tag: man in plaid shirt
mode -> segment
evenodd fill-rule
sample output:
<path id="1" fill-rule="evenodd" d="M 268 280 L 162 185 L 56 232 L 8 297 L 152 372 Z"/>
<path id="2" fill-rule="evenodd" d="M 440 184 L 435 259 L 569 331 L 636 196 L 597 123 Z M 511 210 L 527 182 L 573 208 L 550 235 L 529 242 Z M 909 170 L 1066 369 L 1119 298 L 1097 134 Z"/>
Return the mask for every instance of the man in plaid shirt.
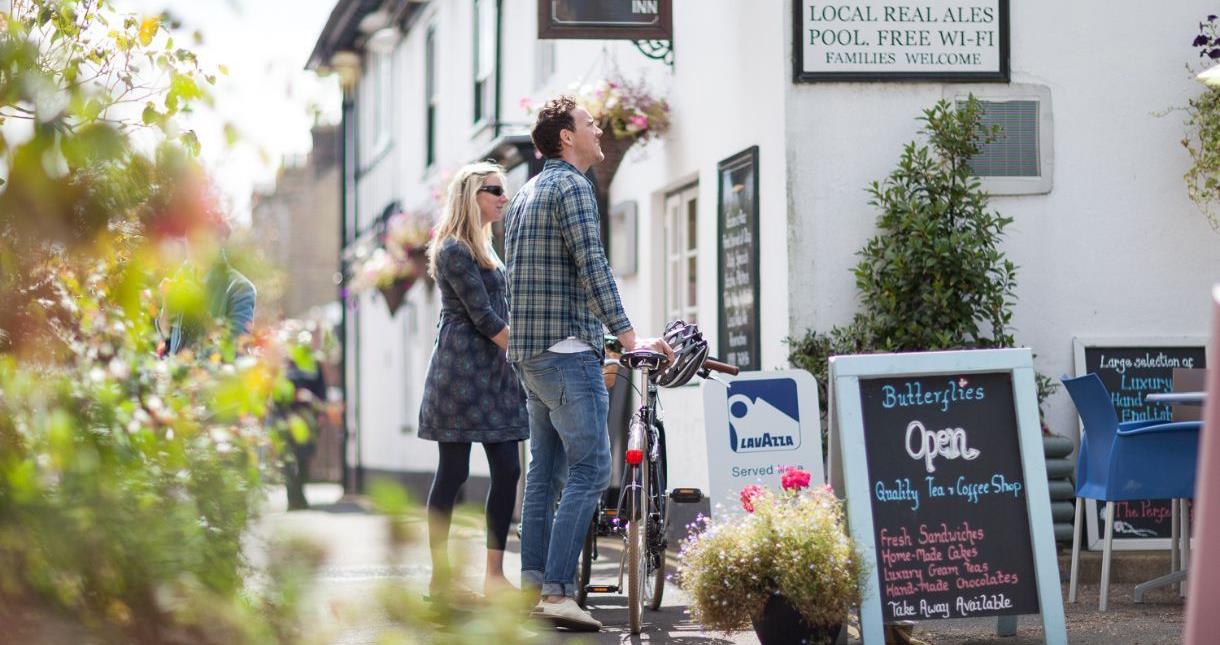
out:
<path id="1" fill-rule="evenodd" d="M 549 101 L 540 111 L 531 135 L 537 150 L 547 158 L 541 173 L 529 181 L 510 202 L 505 214 L 505 247 L 510 310 L 509 357 L 525 385 L 530 423 L 530 461 L 522 507 L 522 584 L 540 587 L 541 600 L 531 613 L 568 629 L 599 631 L 601 624 L 575 603 L 577 560 L 597 501 L 608 485 L 611 467 L 607 424 L 608 398 L 602 375 L 603 326 L 618 337 L 624 348 L 648 348 L 673 358 L 671 349 L 659 338 L 639 343 L 623 307 L 602 246 L 595 193 L 584 172 L 604 158 L 598 141 L 602 133 L 587 111 L 566 96 Z M 561 487 L 563 492 L 558 508 L 551 512 Z"/>

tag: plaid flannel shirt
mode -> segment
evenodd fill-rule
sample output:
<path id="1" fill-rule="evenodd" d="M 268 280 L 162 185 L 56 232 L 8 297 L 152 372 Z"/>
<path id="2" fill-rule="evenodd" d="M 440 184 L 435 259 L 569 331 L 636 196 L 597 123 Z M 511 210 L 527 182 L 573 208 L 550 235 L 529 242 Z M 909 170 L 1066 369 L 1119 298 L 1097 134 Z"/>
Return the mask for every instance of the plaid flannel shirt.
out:
<path id="1" fill-rule="evenodd" d="M 505 246 L 510 315 L 508 360 L 518 362 L 539 354 L 558 341 L 571 337 L 587 342 L 599 353 L 603 350 L 603 326 L 616 335 L 632 328 L 624 312 L 618 291 L 601 243 L 597 203 L 591 182 L 573 166 L 562 160 L 548 159 L 540 173 L 528 182 L 513 198 L 505 212 Z"/>

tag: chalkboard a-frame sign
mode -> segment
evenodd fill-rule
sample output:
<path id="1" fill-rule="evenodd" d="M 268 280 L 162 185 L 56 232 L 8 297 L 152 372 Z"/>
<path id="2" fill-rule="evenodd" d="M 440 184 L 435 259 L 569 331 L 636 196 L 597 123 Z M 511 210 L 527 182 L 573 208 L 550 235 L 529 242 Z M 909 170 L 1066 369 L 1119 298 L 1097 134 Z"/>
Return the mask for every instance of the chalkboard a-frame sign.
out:
<path id="1" fill-rule="evenodd" d="M 1151 419 L 1171 421 L 1170 406 L 1149 404 L 1144 400 L 1148 394 L 1172 391 L 1172 372 L 1176 368 L 1206 368 L 1206 337 L 1077 337 L 1073 341 L 1075 374 L 1096 373 L 1111 394 L 1120 422 Z M 1141 500 L 1116 503 L 1113 550 L 1169 550 L 1172 535 L 1171 500 Z M 1085 500 L 1086 518 L 1085 527 L 1088 549 L 1101 550 L 1103 545 L 1102 532 L 1104 505 L 1092 500 Z"/>
<path id="2" fill-rule="evenodd" d="M 843 356 L 832 358 L 836 419 L 851 535 L 870 564 L 860 612 L 864 643 L 884 642 L 884 622 L 998 615 L 998 633 L 1014 633 L 1016 614 L 1041 614 L 1046 643 L 1067 643 L 1031 353 L 1028 349 L 993 350 Z"/>

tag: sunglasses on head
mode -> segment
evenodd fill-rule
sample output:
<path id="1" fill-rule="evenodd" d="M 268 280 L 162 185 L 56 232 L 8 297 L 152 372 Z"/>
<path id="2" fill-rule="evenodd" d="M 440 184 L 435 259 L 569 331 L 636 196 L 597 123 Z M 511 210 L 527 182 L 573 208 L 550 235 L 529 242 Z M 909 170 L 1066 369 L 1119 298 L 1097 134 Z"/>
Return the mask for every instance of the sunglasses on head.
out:
<path id="1" fill-rule="evenodd" d="M 479 187 L 477 192 L 485 192 L 497 197 L 504 195 L 504 187 L 499 185 L 487 185 Z"/>

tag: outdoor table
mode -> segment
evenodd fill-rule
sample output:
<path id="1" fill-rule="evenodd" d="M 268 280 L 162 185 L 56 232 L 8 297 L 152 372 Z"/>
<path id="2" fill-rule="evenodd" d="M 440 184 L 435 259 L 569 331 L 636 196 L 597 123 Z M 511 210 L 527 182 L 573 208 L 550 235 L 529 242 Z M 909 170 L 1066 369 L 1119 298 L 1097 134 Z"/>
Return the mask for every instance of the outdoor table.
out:
<path id="1" fill-rule="evenodd" d="M 1148 394 L 1145 399 L 1147 403 L 1151 403 L 1169 405 L 1194 405 L 1201 406 L 1206 402 L 1207 394 L 1204 390 L 1195 392 L 1171 392 Z"/>
<path id="2" fill-rule="evenodd" d="M 1143 602 L 1143 595 L 1149 590 L 1183 582 L 1187 578 L 1190 546 L 1189 516 L 1184 510 L 1182 520 L 1184 537 L 1181 548 L 1182 556 L 1182 569 L 1137 585 L 1134 591 L 1134 602 Z M 1148 394 L 1145 398 L 1147 403 L 1170 405 L 1191 405 L 1200 406 L 1205 404 L 1207 396 L 1206 391 L 1183 391 Z M 1178 547 L 1175 540 L 1174 548 Z M 1176 504 L 1177 500 L 1172 501 Z"/>

